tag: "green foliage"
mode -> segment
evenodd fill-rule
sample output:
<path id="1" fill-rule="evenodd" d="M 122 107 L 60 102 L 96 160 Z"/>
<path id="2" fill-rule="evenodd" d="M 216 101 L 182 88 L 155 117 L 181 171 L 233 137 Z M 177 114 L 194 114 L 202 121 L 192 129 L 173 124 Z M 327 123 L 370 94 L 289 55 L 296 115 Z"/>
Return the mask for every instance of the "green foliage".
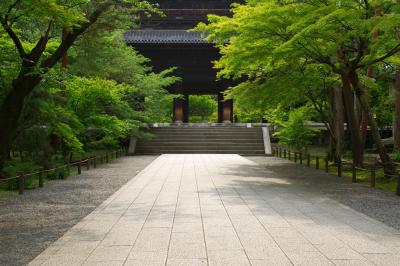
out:
<path id="1" fill-rule="evenodd" d="M 201 122 L 217 122 L 217 110 L 218 106 L 216 97 L 208 95 L 189 95 L 189 114 L 190 122 L 194 123 Z"/>
<path id="2" fill-rule="evenodd" d="M 276 119 L 275 122 L 282 128 L 273 135 L 279 137 L 279 141 L 284 144 L 296 149 L 299 150 L 306 148 L 311 142 L 312 138 L 319 132 L 309 126 L 311 116 L 310 111 L 307 107 L 302 107 L 304 108 L 299 108 L 292 111 L 289 114 L 287 121 L 280 120 Z"/>
<path id="3" fill-rule="evenodd" d="M 400 151 L 396 151 L 395 155 L 393 156 L 395 156 L 395 160 L 399 162 L 400 160 Z"/>
<path id="4" fill-rule="evenodd" d="M 68 106 L 79 118 L 84 127 L 83 139 L 85 144 L 90 148 L 104 149 L 105 148 L 116 148 L 120 140 L 128 136 L 134 126 L 139 126 L 140 122 L 133 119 L 135 114 L 128 104 L 123 98 L 127 90 L 126 84 L 118 84 L 114 81 L 97 78 L 93 79 L 75 77 L 67 84 Z"/>
<path id="5" fill-rule="evenodd" d="M 28 161 L 24 161 L 14 160 L 4 168 L 4 172 L 9 176 L 11 177 L 15 177 L 21 174 L 22 172 L 26 174 L 27 173 L 33 173 L 37 171 L 38 169 L 38 165 L 32 162 Z M 36 185 L 37 181 L 37 177 L 38 176 L 34 175 L 33 176 L 29 176 L 25 177 L 25 187 L 28 188 L 34 188 Z M 6 188 L 11 190 L 12 189 L 17 189 L 18 181 L 17 179 L 6 183 Z"/>
<path id="6" fill-rule="evenodd" d="M 173 69 L 168 69 L 160 73 L 154 73 L 148 65 L 149 61 L 124 42 L 123 31 L 136 25 L 138 11 L 148 13 L 158 13 L 154 6 L 143 0 L 106 1 L 90 1 L 84 0 L 60 1 L 52 0 L 36 1 L 26 0 L 22 1 L 4 0 L 0 5 L 0 104 L 2 104 L 21 68 L 21 57 L 34 51 L 37 44 L 48 31 L 48 41 L 43 43 L 44 53 L 40 54 L 34 67 L 28 75 L 40 75 L 42 81 L 26 98 L 16 135 L 13 141 L 12 150 L 20 153 L 23 161 L 50 168 L 56 163 L 63 163 L 74 158 L 79 158 L 96 150 L 113 149 L 122 145 L 126 145 L 131 134 L 143 135 L 137 128 L 146 126 L 146 122 L 155 121 L 171 121 L 172 97 L 165 89 L 180 79 L 173 76 Z M 45 62 L 54 55 L 55 51 L 60 48 L 62 31 L 66 30 L 70 35 L 82 27 L 84 31 L 68 51 L 68 69 L 52 68 L 43 67 Z M 101 11 L 100 17 L 92 23 L 94 10 Z M 21 42 L 22 47 L 18 47 L 18 42 L 11 38 L 13 33 Z M 6 171 L 5 176 L 13 175 L 13 171 Z M 8 164 L 13 165 L 17 159 L 13 158 Z M 15 169 L 25 168 L 16 163 Z"/>

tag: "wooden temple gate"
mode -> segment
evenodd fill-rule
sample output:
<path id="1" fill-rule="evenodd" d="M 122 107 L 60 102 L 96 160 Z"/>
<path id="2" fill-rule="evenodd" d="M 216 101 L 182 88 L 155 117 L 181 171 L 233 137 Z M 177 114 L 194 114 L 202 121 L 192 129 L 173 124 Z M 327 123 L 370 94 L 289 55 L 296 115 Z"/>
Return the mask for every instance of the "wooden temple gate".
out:
<path id="1" fill-rule="evenodd" d="M 141 20 L 141 30 L 131 30 L 125 33 L 125 41 L 150 60 L 155 71 L 161 71 L 171 67 L 176 67 L 176 75 L 182 78 L 182 81 L 169 89 L 170 93 L 184 95 L 174 100 L 173 109 L 174 122 L 189 123 L 189 95 L 199 95 L 203 94 L 218 95 L 218 123 L 233 122 L 233 100 L 224 100 L 223 91 L 233 84 L 225 80 L 216 80 L 216 70 L 213 69 L 212 62 L 219 58 L 219 51 L 213 44 L 202 39 L 199 33 L 186 31 L 192 28 L 200 22 L 206 22 L 208 14 L 230 15 L 229 7 L 231 3 L 239 1 L 221 0 L 168 0 L 157 1 L 165 16 L 154 16 L 150 18 L 144 16 Z"/>

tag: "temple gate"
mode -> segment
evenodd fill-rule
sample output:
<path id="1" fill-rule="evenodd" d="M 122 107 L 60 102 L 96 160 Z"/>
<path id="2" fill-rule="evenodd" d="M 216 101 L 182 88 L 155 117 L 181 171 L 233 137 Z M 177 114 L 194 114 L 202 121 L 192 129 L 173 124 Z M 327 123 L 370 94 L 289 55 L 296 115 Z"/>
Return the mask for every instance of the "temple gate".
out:
<path id="1" fill-rule="evenodd" d="M 188 101 L 189 95 L 203 94 L 218 95 L 218 123 L 224 123 L 233 122 L 233 100 L 224 100 L 223 91 L 233 84 L 226 80 L 216 80 L 216 70 L 213 69 L 212 62 L 219 58 L 219 51 L 215 48 L 213 44 L 202 39 L 199 33 L 195 32 L 188 32 L 187 30 L 192 28 L 200 22 L 206 22 L 208 14 L 230 15 L 229 7 L 231 3 L 239 1 L 225 0 L 164 0 L 159 2 L 160 8 L 166 16 L 153 16 L 150 18 L 143 16 L 140 30 L 131 30 L 125 33 L 126 42 L 131 45 L 138 51 L 146 57 L 150 59 L 155 71 L 160 71 L 172 67 L 177 67 L 176 75 L 182 78 L 181 82 L 168 89 L 171 93 L 183 95 L 183 97 L 178 97 L 174 100 L 173 107 L 173 116 L 174 122 L 179 122 L 187 123 L 189 120 L 189 110 L 190 106 Z"/>

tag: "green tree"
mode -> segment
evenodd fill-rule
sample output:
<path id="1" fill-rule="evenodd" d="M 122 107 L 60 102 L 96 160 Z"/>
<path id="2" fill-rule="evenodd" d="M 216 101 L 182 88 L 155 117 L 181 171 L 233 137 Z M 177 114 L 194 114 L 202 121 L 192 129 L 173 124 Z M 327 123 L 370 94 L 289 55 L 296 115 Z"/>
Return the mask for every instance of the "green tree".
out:
<path id="1" fill-rule="evenodd" d="M 217 119 L 216 110 L 217 112 L 217 101 L 215 96 L 205 95 L 192 95 L 190 96 L 189 97 L 189 116 L 190 122 L 211 122 L 209 121 L 215 122 Z"/>
<path id="2" fill-rule="evenodd" d="M 372 112 L 368 95 L 360 77 L 369 66 L 375 65 L 393 56 L 400 51 L 400 43 L 398 31 L 400 20 L 398 12 L 400 3 L 391 1 L 365 1 L 361 2 L 352 0 L 340 1 L 294 1 L 287 2 L 268 0 L 249 0 L 243 5 L 235 5 L 233 9 L 233 18 L 214 16 L 209 16 L 209 24 L 200 24 L 197 29 L 208 34 L 208 39 L 215 41 L 221 50 L 222 58 L 215 64 L 220 71 L 220 76 L 239 78 L 245 77 L 250 81 L 260 80 L 264 83 L 286 66 L 295 65 L 294 73 L 316 66 L 328 72 L 328 76 L 339 80 L 343 96 L 349 130 L 351 134 L 353 160 L 358 164 L 362 163 L 362 148 L 359 127 L 359 122 L 353 107 L 353 91 L 359 101 L 363 111 L 367 114 L 375 142 L 379 151 L 380 157 L 385 168 L 385 172 L 389 174 L 394 172 L 394 167 L 382 144 L 377 123 Z M 304 83 L 310 84 L 315 76 L 303 75 L 304 80 L 295 87 L 300 88 L 304 87 Z M 380 35 L 372 43 L 371 36 L 378 31 Z M 379 8 L 383 11 L 381 16 L 375 16 L 375 11 Z M 281 87 L 285 85 L 284 80 Z"/>
<path id="3" fill-rule="evenodd" d="M 18 55 L 17 66 L 18 73 L 12 77 L 12 83 L 0 94 L 3 95 L 0 110 L 0 163 L 0 170 L 9 156 L 10 149 L 18 127 L 18 122 L 21 116 L 26 99 L 43 79 L 46 73 L 59 62 L 61 58 L 77 40 L 80 36 L 99 23 L 111 25 L 115 24 L 119 27 L 123 24 L 127 25 L 132 14 L 139 10 L 155 10 L 152 6 L 145 1 L 135 0 L 114 1 L 110 0 L 89 1 L 75 0 L 62 1 L 50 0 L 39 1 L 27 0 L 5 0 L 0 3 L 0 10 L 1 38 L 6 34 L 8 39 L 12 40 L 15 50 Z M 62 41 L 58 41 L 63 30 L 69 32 Z M 121 23 L 116 23 L 121 20 Z"/>

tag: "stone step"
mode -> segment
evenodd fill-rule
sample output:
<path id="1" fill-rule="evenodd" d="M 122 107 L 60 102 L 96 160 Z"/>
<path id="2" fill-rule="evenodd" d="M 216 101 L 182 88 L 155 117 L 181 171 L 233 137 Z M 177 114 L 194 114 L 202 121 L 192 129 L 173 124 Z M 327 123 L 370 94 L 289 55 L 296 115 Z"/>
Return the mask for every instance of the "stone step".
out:
<path id="1" fill-rule="evenodd" d="M 185 144 L 194 144 L 192 145 L 201 144 L 212 144 L 210 145 L 219 144 L 224 144 L 228 145 L 237 144 L 237 145 L 242 144 L 263 144 L 263 141 L 259 139 L 242 140 L 234 139 L 221 139 L 217 140 L 213 139 L 209 139 L 205 138 L 206 139 L 179 139 L 181 140 L 173 139 L 163 139 L 143 140 L 138 143 L 141 144 L 149 144 L 153 145 L 158 144 L 178 144 L 176 145 Z"/>
<path id="2" fill-rule="evenodd" d="M 245 151 L 227 150 L 216 150 L 218 151 L 212 150 L 163 150 L 155 149 L 153 150 L 140 150 L 136 152 L 139 154 L 147 155 L 162 154 L 230 154 L 251 155 L 265 155 L 264 150 L 249 150 Z"/>
<path id="3" fill-rule="evenodd" d="M 220 138 L 216 139 L 206 138 L 195 139 L 191 138 L 182 138 L 178 140 L 175 138 L 155 138 L 157 139 L 146 140 L 142 140 L 140 141 L 144 143 L 153 142 L 176 142 L 180 143 L 185 142 L 206 142 L 204 141 L 215 143 L 225 142 L 230 143 L 264 143 L 262 142 L 264 141 L 259 138 L 247 139 L 239 138 L 241 139 L 235 138 Z"/>
<path id="4" fill-rule="evenodd" d="M 199 149 L 218 150 L 237 150 L 258 149 L 263 149 L 263 145 L 243 145 L 239 146 L 235 145 L 204 145 L 198 144 L 200 145 L 138 145 L 137 147 L 138 151 L 140 149 L 157 149 L 155 148 L 164 149 Z"/>
<path id="5" fill-rule="evenodd" d="M 200 137 L 221 138 L 235 138 L 248 139 L 253 137 L 262 138 L 263 135 L 258 133 L 256 134 L 211 134 L 207 133 L 201 134 L 178 134 L 180 133 L 172 134 L 159 134 L 161 133 L 156 134 L 152 133 L 153 134 L 153 138 L 168 138 L 191 137 L 202 138 Z"/>
<path id="6" fill-rule="evenodd" d="M 153 139 L 145 140 L 138 140 L 136 148 L 136 153 L 141 154 L 163 154 L 167 153 L 172 154 L 176 153 L 183 154 L 181 153 L 205 154 L 209 153 L 232 154 L 255 155 L 261 155 L 265 154 L 264 147 L 262 128 L 217 128 L 152 128 L 146 131 L 154 135 Z"/>

